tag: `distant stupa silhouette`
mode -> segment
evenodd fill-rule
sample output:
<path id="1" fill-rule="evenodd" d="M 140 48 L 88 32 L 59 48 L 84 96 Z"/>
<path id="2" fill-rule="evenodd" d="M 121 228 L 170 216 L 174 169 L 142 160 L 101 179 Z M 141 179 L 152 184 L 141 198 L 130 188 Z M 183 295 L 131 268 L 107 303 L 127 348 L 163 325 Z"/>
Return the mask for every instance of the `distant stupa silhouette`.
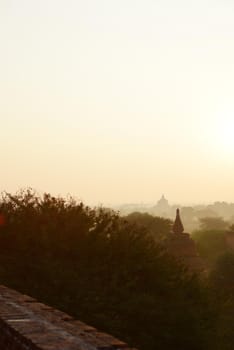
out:
<path id="1" fill-rule="evenodd" d="M 176 259 L 184 264 L 188 267 L 188 271 L 191 271 L 192 273 L 197 272 L 199 273 L 205 271 L 207 267 L 203 260 L 198 254 L 195 243 L 192 239 L 189 234 L 184 232 L 184 228 L 180 216 L 180 211 L 178 208 L 176 211 L 176 217 L 173 225 L 171 234 L 169 234 L 167 238 L 164 242 L 167 252 L 171 255 Z"/>
<path id="2" fill-rule="evenodd" d="M 173 227 L 172 229 L 173 233 L 178 234 L 182 234 L 184 232 L 184 228 L 180 217 L 180 212 L 178 208 L 176 211 L 176 218 L 174 222 Z"/>
<path id="3" fill-rule="evenodd" d="M 158 207 L 162 207 L 165 208 L 166 207 L 167 209 L 168 205 L 168 201 L 165 197 L 164 194 L 163 194 L 160 199 L 159 201 L 158 199 L 157 205 Z"/>

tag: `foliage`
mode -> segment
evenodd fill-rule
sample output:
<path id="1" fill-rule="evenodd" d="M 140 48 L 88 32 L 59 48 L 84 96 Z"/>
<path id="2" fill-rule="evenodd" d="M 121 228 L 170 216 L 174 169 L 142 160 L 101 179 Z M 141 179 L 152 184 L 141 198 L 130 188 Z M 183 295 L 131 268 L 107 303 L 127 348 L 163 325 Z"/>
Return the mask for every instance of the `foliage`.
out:
<path id="1" fill-rule="evenodd" d="M 228 226 L 228 222 L 227 222 L 221 217 L 203 217 L 199 219 L 200 223 L 200 229 L 205 231 L 214 230 L 218 231 L 219 230 L 226 230 Z"/>
<path id="2" fill-rule="evenodd" d="M 227 232 L 234 234 L 234 224 L 231 224 L 229 227 Z"/>
<path id="3" fill-rule="evenodd" d="M 192 237 L 196 243 L 197 248 L 199 255 L 205 259 L 209 264 L 213 264 L 220 255 L 227 251 L 228 248 L 226 243 L 225 236 L 225 231 L 217 230 L 198 230 L 193 232 Z"/>
<path id="4" fill-rule="evenodd" d="M 234 338 L 233 328 L 234 312 L 234 251 L 227 251 L 227 252 L 219 256 L 210 273 L 209 280 L 211 287 L 213 291 L 214 302 L 218 308 L 216 323 L 216 327 L 217 331 L 216 336 L 216 343 L 213 349 L 221 349 L 230 350 L 233 348 Z"/>
<path id="5" fill-rule="evenodd" d="M 171 232 L 172 224 L 173 224 L 171 220 L 161 217 L 153 216 L 147 213 L 134 212 L 125 217 L 125 218 L 128 222 L 132 223 L 146 229 L 148 233 L 149 233 L 153 236 L 156 241 L 159 241 L 167 237 L 167 235 Z"/>
<path id="6" fill-rule="evenodd" d="M 234 295 L 234 253 L 233 251 L 229 251 L 219 256 L 210 274 L 210 280 L 213 285 L 215 289 L 218 293 L 223 295 L 224 294 L 230 296 Z"/>
<path id="7" fill-rule="evenodd" d="M 32 295 L 47 303 L 64 310 L 78 318 L 117 336 L 142 350 L 169 349 L 181 349 L 200 350 L 209 348 L 209 344 L 213 330 L 214 313 L 209 304 L 207 289 L 200 282 L 196 276 L 191 276 L 169 256 L 165 253 L 152 237 L 152 233 L 133 223 L 122 219 L 114 212 L 102 208 L 92 209 L 72 199 L 55 198 L 46 193 L 42 198 L 30 189 L 13 195 L 7 193 L 3 194 L 0 205 L 0 210 L 4 219 L 0 231 L 0 282 Z M 169 222 L 160 221 L 164 228 L 169 228 Z"/>

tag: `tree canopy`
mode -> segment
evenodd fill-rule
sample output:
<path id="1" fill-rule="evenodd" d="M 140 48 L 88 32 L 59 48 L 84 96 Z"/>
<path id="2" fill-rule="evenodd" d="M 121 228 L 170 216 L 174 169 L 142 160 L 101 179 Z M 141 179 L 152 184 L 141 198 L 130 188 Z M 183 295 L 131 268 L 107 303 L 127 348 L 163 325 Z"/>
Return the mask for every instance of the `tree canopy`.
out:
<path id="1" fill-rule="evenodd" d="M 125 340 L 131 345 L 142 350 L 169 349 L 183 349 L 198 350 L 207 349 L 213 339 L 210 335 L 214 329 L 214 318 L 212 313 L 207 291 L 198 278 L 189 274 L 184 266 L 180 265 L 161 248 L 157 238 L 167 234 L 170 229 L 171 221 L 136 214 L 124 219 L 114 212 L 103 208 L 90 208 L 71 198 L 66 199 L 45 194 L 40 196 L 30 189 L 13 195 L 4 192 L 0 202 L 0 212 L 4 219 L 0 228 L 0 282 L 38 298 L 42 301 L 65 311 L 86 322 Z"/>

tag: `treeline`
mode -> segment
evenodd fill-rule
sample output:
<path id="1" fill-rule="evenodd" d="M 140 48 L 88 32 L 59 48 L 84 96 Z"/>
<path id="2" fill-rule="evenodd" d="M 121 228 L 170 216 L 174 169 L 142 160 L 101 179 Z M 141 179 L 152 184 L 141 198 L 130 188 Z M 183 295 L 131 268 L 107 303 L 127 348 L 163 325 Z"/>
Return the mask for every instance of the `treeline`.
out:
<path id="1" fill-rule="evenodd" d="M 200 220 L 207 217 L 219 220 L 222 219 L 221 227 L 234 224 L 234 203 L 219 202 L 215 202 L 215 203 L 208 205 L 180 206 L 179 204 L 175 205 L 168 205 L 163 208 L 160 207 L 160 205 L 151 206 L 141 205 L 124 205 L 115 208 L 119 210 L 122 216 L 126 216 L 130 215 L 134 212 L 137 212 L 143 214 L 147 213 L 155 217 L 160 216 L 174 220 L 176 209 L 180 207 L 180 212 L 183 219 L 184 225 L 189 232 L 199 228 Z"/>
<path id="2" fill-rule="evenodd" d="M 209 303 L 213 304 L 212 309 L 215 315 L 215 332 L 213 349 L 232 349 L 234 342 L 234 334 L 232 324 L 234 320 L 234 229 L 234 225 L 220 217 L 208 216 L 199 218 L 198 225 L 199 229 L 193 231 L 191 235 L 196 244 L 197 250 L 199 254 L 203 259 L 207 270 L 203 273 L 202 280 L 202 286 L 207 288 L 209 295 Z M 143 226 L 149 232 L 156 242 L 164 243 L 163 241 L 171 232 L 172 221 L 168 219 L 153 216 L 147 213 L 133 212 L 125 217 L 125 219 L 135 223 L 138 227 Z M 184 223 L 183 210 L 181 214 Z"/>
<path id="3" fill-rule="evenodd" d="M 163 238 L 170 230 L 171 220 L 147 217 L 149 227 L 144 223 L 136 223 L 135 217 L 121 218 L 115 212 L 102 208 L 92 209 L 73 199 L 56 198 L 47 193 L 40 197 L 30 189 L 13 195 L 4 192 L 0 201 L 0 282 L 37 298 L 44 302 L 61 309 L 90 324 L 115 335 L 141 350 L 170 349 L 188 349 L 192 350 L 213 349 L 231 349 L 233 337 L 231 333 L 230 323 L 234 318 L 228 306 L 232 304 L 232 291 L 222 289 L 222 298 L 216 293 L 215 270 L 212 279 L 203 277 L 194 276 L 165 252 L 160 243 Z"/>

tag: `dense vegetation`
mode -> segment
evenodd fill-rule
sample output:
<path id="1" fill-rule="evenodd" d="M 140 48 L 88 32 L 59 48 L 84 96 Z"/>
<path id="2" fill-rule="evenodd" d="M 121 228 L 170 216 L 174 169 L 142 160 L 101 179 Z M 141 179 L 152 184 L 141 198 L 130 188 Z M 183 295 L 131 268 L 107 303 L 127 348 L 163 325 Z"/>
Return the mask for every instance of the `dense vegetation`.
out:
<path id="1" fill-rule="evenodd" d="M 125 218 L 128 222 L 138 226 L 139 227 L 147 229 L 147 232 L 158 242 L 160 242 L 166 238 L 167 238 L 168 234 L 170 234 L 173 222 L 169 219 L 161 217 L 155 216 L 153 216 L 148 213 L 132 212 L 132 213 L 126 216 L 125 217 Z"/>
<path id="2" fill-rule="evenodd" d="M 117 336 L 142 350 L 169 349 L 230 349 L 233 338 L 229 321 L 234 319 L 229 307 L 232 303 L 233 288 L 228 285 L 229 278 L 234 275 L 234 257 L 230 256 L 217 261 L 211 276 L 204 281 L 189 273 L 164 251 L 159 242 L 170 228 L 170 221 L 158 218 L 141 217 L 136 224 L 137 216 L 128 218 L 120 218 L 117 213 L 102 208 L 92 209 L 72 199 L 55 198 L 47 193 L 41 198 L 30 189 L 14 195 L 3 193 L 0 203 L 0 283 L 4 284 L 36 297 L 43 301 L 63 310 L 88 323 Z M 224 283 L 217 278 L 228 265 L 229 271 L 226 275 L 226 287 L 216 293 L 217 287 Z"/>

